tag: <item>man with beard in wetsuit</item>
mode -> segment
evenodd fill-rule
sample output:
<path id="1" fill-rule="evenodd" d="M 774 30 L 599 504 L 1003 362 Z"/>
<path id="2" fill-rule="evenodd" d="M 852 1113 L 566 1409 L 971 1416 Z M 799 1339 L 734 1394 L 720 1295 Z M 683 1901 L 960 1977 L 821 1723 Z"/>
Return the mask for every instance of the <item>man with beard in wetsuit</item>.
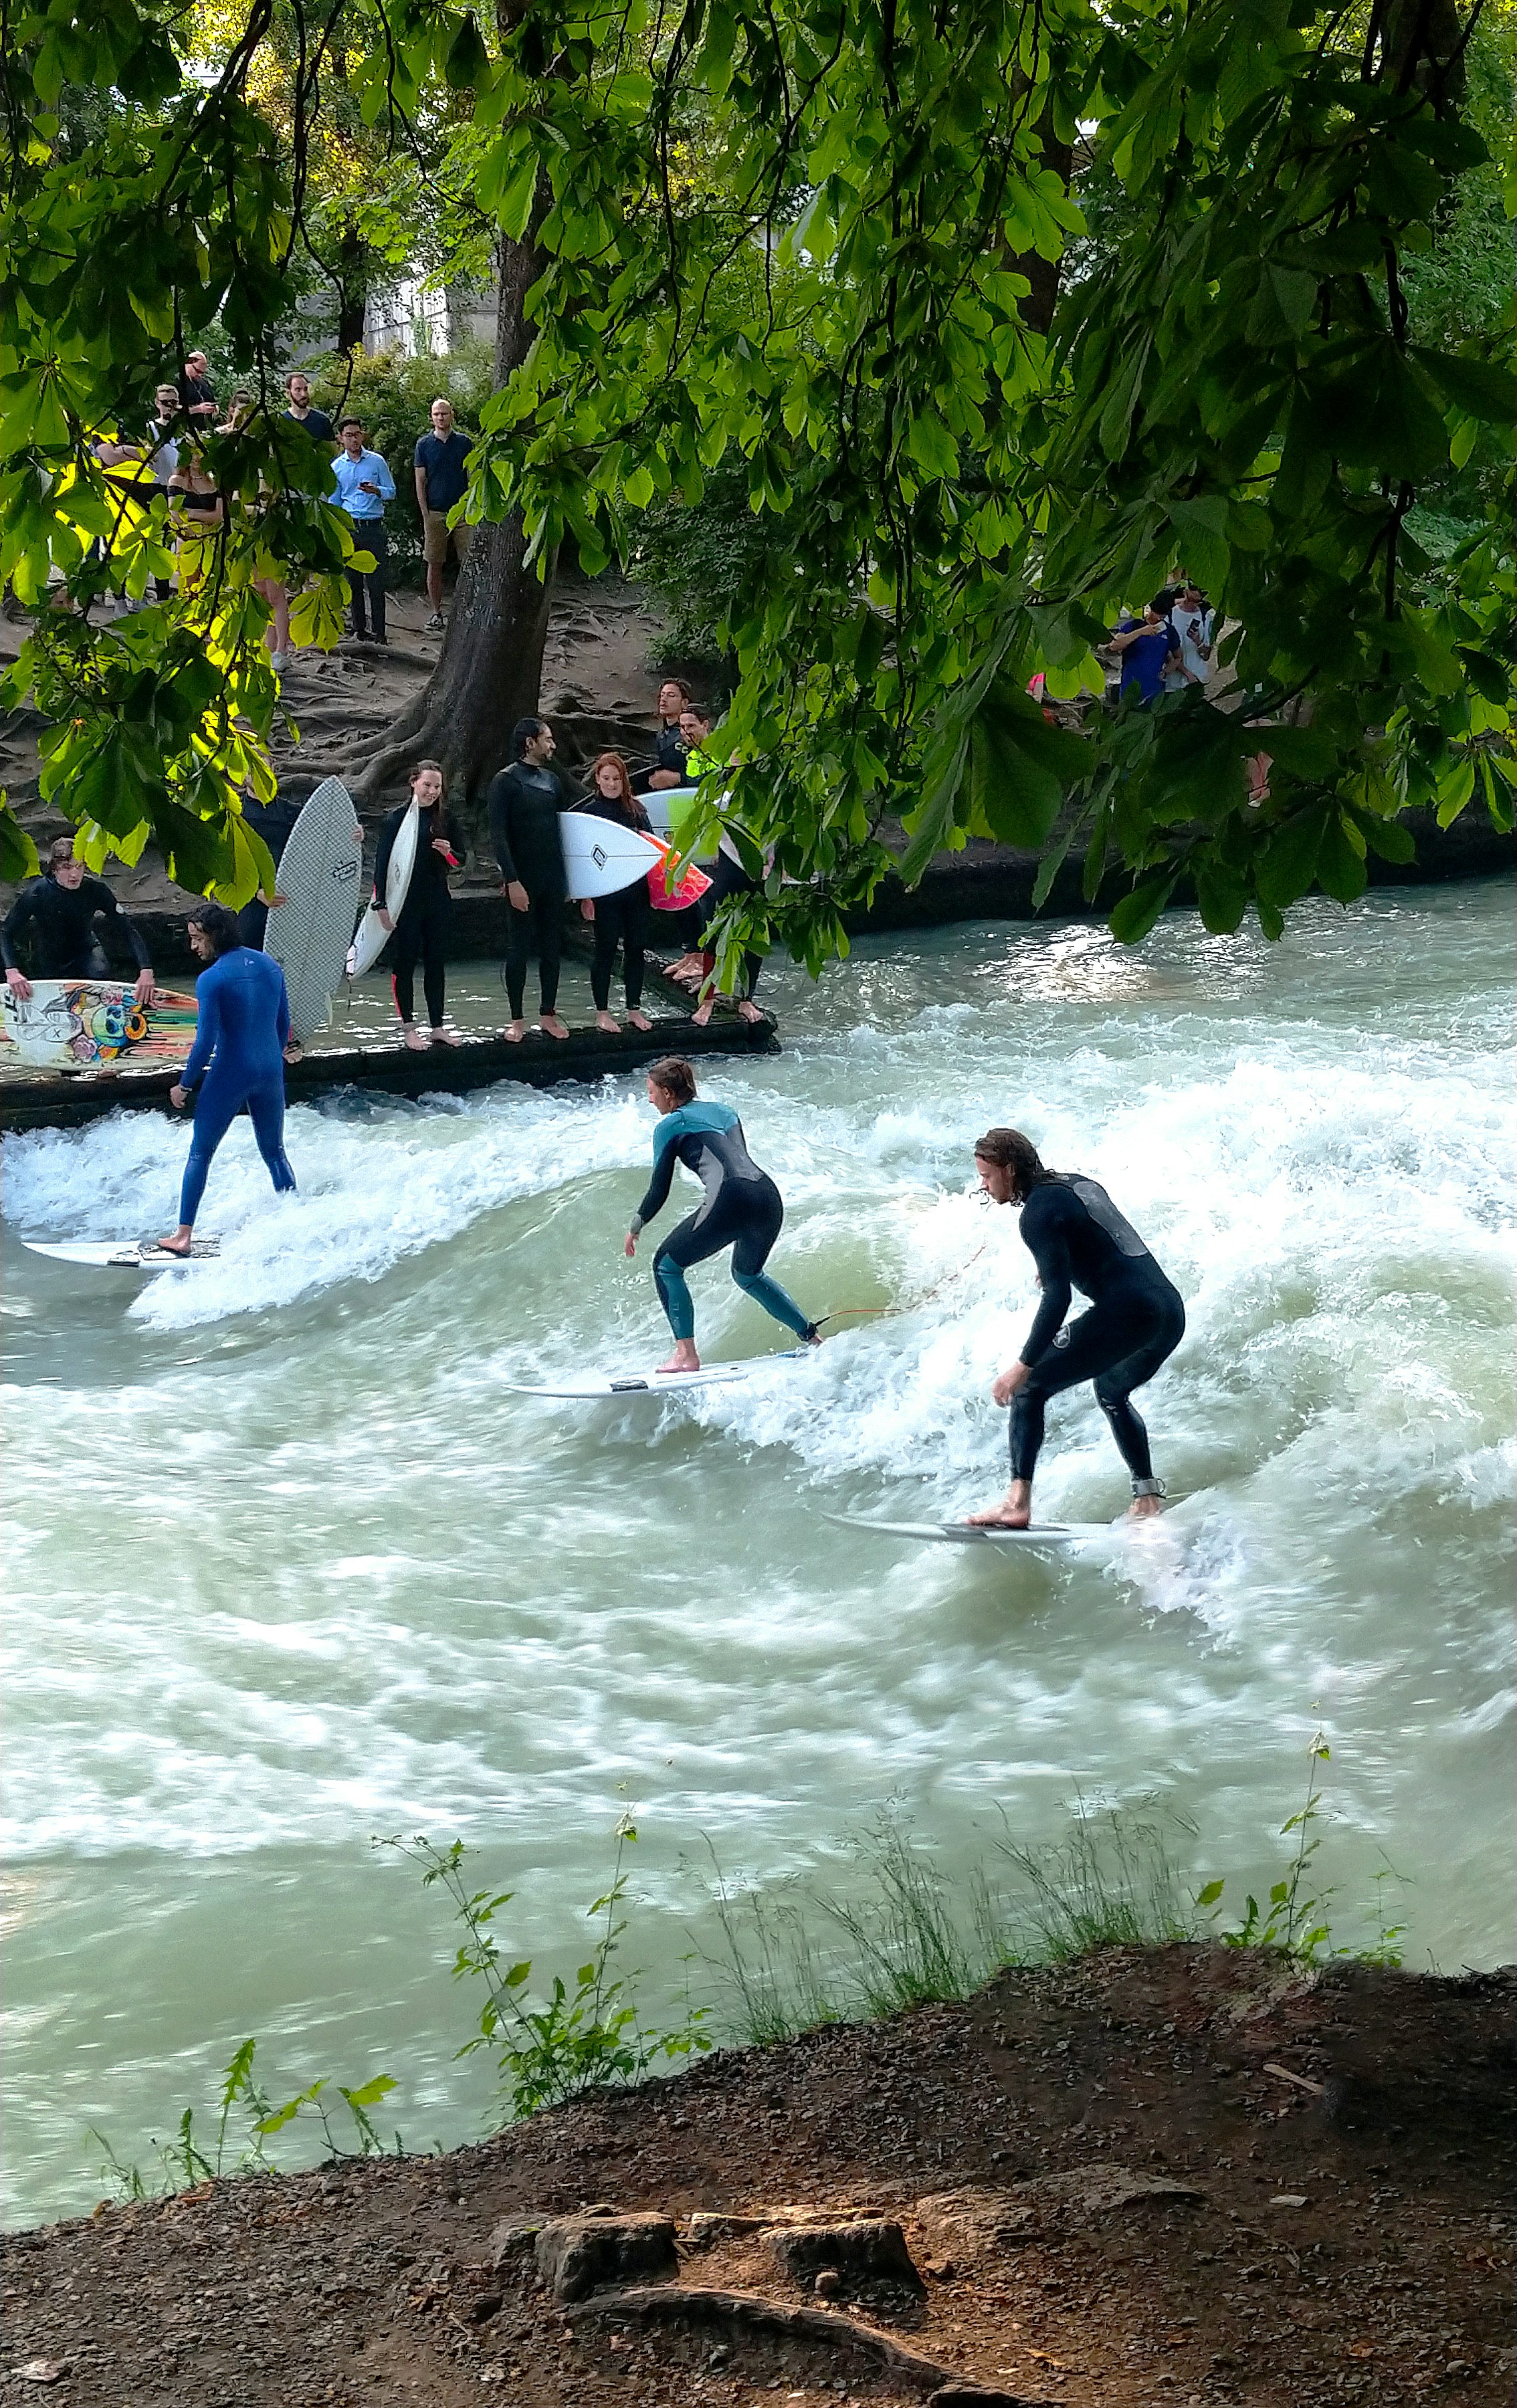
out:
<path id="1" fill-rule="evenodd" d="M 291 1017 L 283 972 L 270 955 L 239 943 L 236 915 L 224 906 L 209 901 L 198 906 L 189 920 L 190 946 L 206 968 L 197 981 L 197 1029 L 191 1054 L 168 1097 L 173 1109 L 181 1111 L 197 1086 L 192 1144 L 182 1180 L 180 1222 L 173 1233 L 160 1241 L 161 1251 L 187 1257 L 192 1250 L 194 1226 L 212 1158 L 238 1111 L 247 1109 L 258 1148 L 277 1193 L 293 1192 L 296 1182 L 283 1150 L 284 1088 L 283 1051 L 290 1038 Z"/>
<path id="2" fill-rule="evenodd" d="M 567 1040 L 569 1030 L 556 1010 L 560 968 L 562 914 L 568 892 L 558 820 L 570 803 L 561 780 L 548 766 L 556 744 L 549 723 L 534 716 L 520 720 L 512 732 L 512 763 L 492 781 L 487 800 L 489 827 L 512 913 L 505 968 L 511 1019 L 504 1035 L 513 1043 L 526 1038 L 524 1008 L 527 958 L 535 940 L 540 965 L 540 1026 L 547 1036 Z"/>
<path id="3" fill-rule="evenodd" d="M 668 1199 L 676 1159 L 696 1174 L 706 1191 L 701 1204 L 659 1245 L 653 1263 L 656 1284 L 676 1342 L 673 1355 L 657 1369 L 665 1372 L 693 1371 L 701 1368 L 694 1340 L 694 1310 L 684 1274 L 690 1266 L 731 1246 L 733 1281 L 795 1336 L 811 1346 L 821 1342 L 819 1330 L 763 1268 L 783 1223 L 783 1202 L 773 1182 L 750 1158 L 740 1119 L 728 1106 L 698 1100 L 693 1067 L 682 1057 L 665 1057 L 647 1073 L 647 1097 L 661 1117 L 654 1134 L 654 1171 L 623 1248 L 628 1259 L 634 1257 L 638 1236 Z"/>
<path id="4" fill-rule="evenodd" d="M 1046 1169 L 1032 1140 L 1015 1129 L 994 1128 L 977 1141 L 975 1159 L 982 1188 L 995 1203 L 1021 1205 L 1019 1231 L 1037 1266 L 1042 1298 L 1019 1358 L 995 1380 L 991 1391 L 996 1405 L 1010 1405 L 1010 1484 L 1003 1501 L 967 1518 L 975 1526 L 1030 1527 L 1033 1476 L 1044 1437 L 1046 1399 L 1090 1381 L 1132 1476 L 1134 1518 L 1161 1512 L 1164 1485 L 1154 1477 L 1146 1426 L 1131 1404 L 1132 1392 L 1150 1380 L 1181 1341 L 1186 1324 L 1182 1298 L 1135 1232 L 1093 1179 Z M 1091 1298 L 1091 1310 L 1068 1324 L 1072 1289 Z"/>
<path id="5" fill-rule="evenodd" d="M 134 991 L 138 1003 L 151 1003 L 155 984 L 147 948 L 137 927 L 102 878 L 87 873 L 71 838 L 60 838 L 51 846 L 47 872 L 22 887 L 0 930 L 0 953 L 8 986 L 20 1002 L 31 999 L 32 983 L 18 965 L 14 947 L 28 927 L 34 930 L 38 978 L 106 980 L 111 976 L 108 961 L 94 928 L 96 916 L 106 917 L 128 942 L 139 969 Z"/>

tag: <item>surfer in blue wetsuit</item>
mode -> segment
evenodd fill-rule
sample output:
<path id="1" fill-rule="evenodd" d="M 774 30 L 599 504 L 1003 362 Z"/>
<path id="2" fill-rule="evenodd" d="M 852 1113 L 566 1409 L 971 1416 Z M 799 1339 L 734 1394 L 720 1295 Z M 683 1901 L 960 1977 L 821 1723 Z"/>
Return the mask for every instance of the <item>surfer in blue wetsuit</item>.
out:
<path id="1" fill-rule="evenodd" d="M 1032 1484 L 1043 1439 L 1047 1398 L 1090 1381 L 1132 1476 L 1134 1517 L 1162 1512 L 1163 1484 L 1154 1477 L 1146 1426 L 1130 1401 L 1134 1391 L 1149 1381 L 1178 1345 L 1186 1326 L 1182 1298 L 1143 1242 L 1096 1181 L 1046 1168 L 1031 1140 L 1016 1129 L 995 1128 L 977 1141 L 975 1159 L 982 1188 L 995 1203 L 1020 1205 L 1019 1231 L 1036 1264 L 1042 1297 L 1021 1354 L 992 1384 L 995 1403 L 1010 1407 L 1010 1484 L 1003 1501 L 968 1518 L 975 1525 L 1025 1529 L 1031 1523 Z M 1073 1289 L 1090 1297 L 1091 1310 L 1067 1322 Z"/>
<path id="2" fill-rule="evenodd" d="M 694 1309 L 684 1274 L 692 1266 L 731 1246 L 733 1281 L 807 1345 L 820 1343 L 820 1332 L 763 1268 L 783 1226 L 784 1207 L 775 1183 L 751 1160 L 739 1117 L 726 1105 L 698 1099 L 693 1067 L 682 1057 L 667 1057 L 655 1064 L 647 1075 L 647 1096 L 661 1118 L 654 1133 L 654 1172 L 625 1241 L 625 1254 L 631 1259 L 642 1229 L 667 1203 L 676 1160 L 694 1172 L 706 1191 L 702 1201 L 658 1247 L 653 1266 L 656 1284 L 676 1341 L 672 1357 L 658 1368 L 667 1372 L 697 1370 L 701 1367 L 694 1340 Z"/>
<path id="3" fill-rule="evenodd" d="M 291 1016 L 283 972 L 273 957 L 238 942 L 236 915 L 223 905 L 206 902 L 191 916 L 188 938 L 198 958 L 209 965 L 196 982 L 197 1025 L 195 1042 L 180 1080 L 170 1090 L 170 1104 L 181 1111 L 198 1084 L 192 1145 L 181 1186 L 180 1225 L 160 1243 L 164 1252 L 189 1255 L 195 1219 L 211 1160 L 238 1112 L 247 1109 L 258 1148 L 277 1192 L 294 1191 L 296 1182 L 283 1150 L 284 1050 L 290 1039 Z"/>

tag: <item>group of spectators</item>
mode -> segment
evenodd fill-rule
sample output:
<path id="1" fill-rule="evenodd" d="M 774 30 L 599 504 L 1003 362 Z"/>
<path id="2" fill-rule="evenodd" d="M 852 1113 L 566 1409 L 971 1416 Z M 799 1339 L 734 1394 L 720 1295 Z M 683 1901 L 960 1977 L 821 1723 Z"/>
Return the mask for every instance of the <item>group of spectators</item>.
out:
<path id="1" fill-rule="evenodd" d="M 1177 583 L 1162 588 L 1140 615 L 1125 614 L 1107 640 L 1118 667 L 1120 698 L 1135 694 L 1142 707 L 1149 707 L 1163 694 L 1180 693 L 1190 685 L 1205 686 L 1213 658 L 1213 613 L 1199 584 L 1183 577 Z"/>
<path id="2" fill-rule="evenodd" d="M 181 591 L 192 591 L 204 576 L 207 543 L 225 523 L 226 499 L 205 466 L 204 438 L 238 432 L 253 406 L 253 395 L 238 388 L 223 408 L 213 387 L 205 352 L 191 351 L 177 380 L 156 387 L 152 413 L 138 432 L 125 430 L 96 440 L 95 455 L 112 480 L 142 505 L 163 498 L 173 511 L 177 573 Z M 374 566 L 365 571 L 350 570 L 347 632 L 355 638 L 385 644 L 389 545 L 384 512 L 397 492 L 388 462 L 369 446 L 368 431 L 356 412 L 332 417 L 313 405 L 308 377 L 293 369 L 286 375 L 284 422 L 299 427 L 315 449 L 309 490 L 347 510 Z M 448 526 L 448 513 L 465 494 L 470 437 L 456 425 L 451 402 L 441 396 L 431 405 L 430 428 L 417 438 L 412 452 L 415 490 L 424 533 L 429 633 L 442 631 L 443 574 L 450 550 L 461 569 L 474 530 L 465 525 Z M 272 614 L 265 640 L 276 673 L 287 668 L 290 647 L 289 597 L 282 581 L 256 580 Z M 161 574 L 153 580 L 158 600 L 167 599 L 172 581 Z"/>

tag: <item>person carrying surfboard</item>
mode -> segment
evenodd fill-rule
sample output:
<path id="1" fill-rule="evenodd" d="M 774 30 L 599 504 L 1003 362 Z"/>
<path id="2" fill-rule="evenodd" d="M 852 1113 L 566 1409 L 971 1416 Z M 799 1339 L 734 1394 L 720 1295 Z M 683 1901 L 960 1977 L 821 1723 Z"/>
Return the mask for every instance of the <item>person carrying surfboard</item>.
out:
<path id="1" fill-rule="evenodd" d="M 556 1010 L 560 970 L 562 913 L 568 893 L 558 816 L 570 804 L 561 780 L 548 766 L 556 746 L 550 724 L 531 715 L 515 723 L 511 740 L 511 762 L 491 782 L 487 801 L 490 831 L 512 913 L 505 968 L 511 1020 L 504 1033 L 509 1041 L 519 1042 L 527 1036 L 524 1005 L 527 959 L 535 941 L 540 966 L 540 1026 L 548 1036 L 563 1041 L 570 1032 Z"/>
<path id="2" fill-rule="evenodd" d="M 385 820 L 379 838 L 374 872 L 374 901 L 382 924 L 396 935 L 392 989 L 406 1047 L 424 1051 L 428 1041 L 416 1027 L 414 1018 L 414 971 L 420 961 L 432 1044 L 458 1045 L 463 1039 L 444 1026 L 446 940 L 452 911 L 449 872 L 460 867 L 468 848 L 456 820 L 443 810 L 444 778 L 441 765 L 429 759 L 414 763 L 409 773 L 412 796 L 420 812 L 419 838 L 414 866 L 398 915 L 392 917 L 383 905 L 391 854 L 410 807 L 403 804 Z"/>
<path id="3" fill-rule="evenodd" d="M 283 972 L 270 955 L 239 943 L 236 915 L 224 905 L 207 901 L 191 913 L 188 928 L 191 948 L 206 967 L 196 982 L 197 1027 L 190 1055 L 168 1097 L 175 1110 L 182 1110 L 197 1087 L 192 1144 L 182 1181 L 178 1227 L 159 1243 L 161 1252 L 189 1256 L 195 1222 L 213 1156 L 238 1113 L 245 1109 L 276 1192 L 293 1192 L 296 1183 L 283 1149 L 284 1048 L 290 1037 L 291 1016 Z"/>
<path id="4" fill-rule="evenodd" d="M 653 1263 L 656 1286 L 675 1339 L 674 1354 L 657 1369 L 672 1373 L 701 1369 L 694 1339 L 694 1308 L 684 1274 L 692 1265 L 732 1247 L 732 1281 L 805 1344 L 820 1344 L 820 1331 L 763 1268 L 783 1226 L 784 1209 L 777 1186 L 751 1159 L 739 1116 L 724 1104 L 698 1100 L 694 1069 L 686 1059 L 670 1056 L 655 1064 L 647 1075 L 647 1097 L 660 1117 L 654 1132 L 654 1170 L 646 1192 L 630 1224 L 623 1253 L 631 1260 L 643 1227 L 667 1203 L 676 1160 L 699 1177 L 705 1191 L 702 1202 L 658 1247 Z"/>
<path id="5" fill-rule="evenodd" d="M 593 922 L 595 948 L 590 977 L 598 1028 L 606 1033 L 619 1033 L 619 1025 L 609 1010 L 611 981 L 618 942 L 622 945 L 628 1024 L 644 1033 L 653 1025 L 641 1008 L 651 907 L 646 878 L 639 878 L 618 892 L 581 902 L 582 916 Z M 633 793 L 628 767 L 621 753 L 605 751 L 591 765 L 592 791 L 581 808 L 645 834 L 651 829 L 647 813 Z"/>
<path id="6" fill-rule="evenodd" d="M 1134 1517 L 1161 1512 L 1164 1485 L 1154 1477 L 1147 1430 L 1131 1401 L 1133 1392 L 1149 1381 L 1179 1344 L 1187 1325 L 1182 1298 L 1139 1237 L 1097 1182 L 1080 1174 L 1047 1170 L 1031 1140 L 1018 1130 L 997 1126 L 976 1141 L 975 1160 L 982 1189 L 994 1203 L 1020 1205 L 1019 1231 L 1036 1264 L 1042 1297 L 1020 1355 L 991 1384 L 995 1404 L 1009 1407 L 1010 1485 L 1000 1503 L 966 1517 L 972 1526 L 1018 1529 L 1031 1526 L 1032 1484 L 1043 1440 L 1047 1398 L 1090 1381 L 1132 1476 Z M 1091 1309 L 1070 1324 L 1067 1318 L 1075 1287 L 1091 1299 Z"/>

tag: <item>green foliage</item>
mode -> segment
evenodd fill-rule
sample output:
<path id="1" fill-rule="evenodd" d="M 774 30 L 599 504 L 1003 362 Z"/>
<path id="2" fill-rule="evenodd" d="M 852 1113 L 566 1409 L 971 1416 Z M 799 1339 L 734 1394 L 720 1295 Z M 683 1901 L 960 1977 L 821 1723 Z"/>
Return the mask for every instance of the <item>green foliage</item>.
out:
<path id="1" fill-rule="evenodd" d="M 670 629 L 667 651 L 725 669 L 730 663 L 730 636 L 731 619 L 760 575 L 771 532 L 766 516 L 756 514 L 750 504 L 747 466 L 734 449 L 706 476 L 701 499 L 690 503 L 672 497 L 649 509 L 638 527 L 632 566 L 640 580 L 651 587 L 664 604 Z"/>
<path id="2" fill-rule="evenodd" d="M 1395 1943 L 1404 1936 L 1405 1926 L 1389 1922 L 1383 1901 L 1383 1881 L 1397 1878 L 1388 1870 L 1377 1877 L 1378 1939 L 1370 1948 L 1334 1948 L 1327 1915 L 1333 1890 L 1310 1895 L 1308 1868 L 1322 1841 L 1314 1827 L 1325 1813 L 1320 1799 L 1320 1768 L 1330 1760 L 1330 1748 L 1320 1729 L 1309 1743 L 1307 1790 L 1302 1807 L 1281 1826 L 1281 1837 L 1294 1836 L 1295 1844 L 1286 1875 L 1272 1885 L 1264 1907 L 1250 1893 L 1241 1923 L 1218 1934 L 1225 1945 L 1235 1947 L 1272 1947 L 1309 1963 L 1324 1953 L 1394 1968 L 1402 1961 Z M 1216 1878 L 1197 1894 L 1196 1906 L 1219 1914 L 1225 1880 Z"/>
<path id="3" fill-rule="evenodd" d="M 392 570 L 401 577 L 421 572 L 424 535 L 415 493 L 413 459 L 415 440 L 430 431 L 430 407 L 439 396 L 452 401 L 460 431 L 472 437 L 491 389 L 491 354 L 482 341 L 445 354 L 411 358 L 388 351 L 370 356 L 360 351 L 311 370 L 313 400 L 325 409 L 356 413 L 363 419 L 371 447 L 385 458 L 397 483 L 397 499 L 385 511 Z"/>
<path id="4" fill-rule="evenodd" d="M 386 1842 L 424 1868 L 424 1885 L 441 1885 L 466 1934 L 453 1965 L 454 1978 L 479 1981 L 485 1990 L 477 2031 L 457 2053 L 462 2057 L 484 2048 L 496 2062 L 510 2116 L 522 2117 L 598 2088 L 626 2086 L 644 2079 L 656 2066 L 710 2049 L 705 2009 L 690 2008 L 682 2022 L 663 2033 L 643 2030 L 635 2005 L 636 1974 L 614 1973 L 611 1967 L 626 1928 L 621 1913 L 628 1883 L 622 1866 L 627 1847 L 637 1841 L 636 1828 L 624 1817 L 617 1827 L 612 1885 L 586 1911 L 597 1930 L 590 1955 L 568 1983 L 556 1973 L 545 1994 L 534 2003 L 529 1991 L 531 1960 L 505 1962 L 492 1926 L 513 1893 L 470 1892 L 462 1870 L 469 1852 L 461 1841 L 441 1851 L 424 1839 Z"/>
<path id="5" fill-rule="evenodd" d="M 203 2143 L 196 2136 L 194 2110 L 184 2108 L 168 2143 L 150 2143 L 158 2159 L 156 2174 L 145 2175 L 137 2162 L 123 2162 L 106 2136 L 91 2127 L 91 2136 L 106 2153 L 99 2172 L 119 2200 L 140 2200 L 170 2194 L 229 2176 L 273 2170 L 264 2142 L 303 2116 L 320 2127 L 328 2163 L 349 2158 L 405 2153 L 398 2131 L 389 2150 L 369 2112 L 397 2086 L 393 2077 L 382 2073 L 357 2088 L 337 2086 L 356 2133 L 356 2146 L 344 2146 L 328 2115 L 325 2079 L 315 2082 L 282 2106 L 274 2106 L 254 2072 L 256 2042 L 250 2037 L 235 2051 L 224 2071 L 218 2098 L 213 2136 Z"/>

